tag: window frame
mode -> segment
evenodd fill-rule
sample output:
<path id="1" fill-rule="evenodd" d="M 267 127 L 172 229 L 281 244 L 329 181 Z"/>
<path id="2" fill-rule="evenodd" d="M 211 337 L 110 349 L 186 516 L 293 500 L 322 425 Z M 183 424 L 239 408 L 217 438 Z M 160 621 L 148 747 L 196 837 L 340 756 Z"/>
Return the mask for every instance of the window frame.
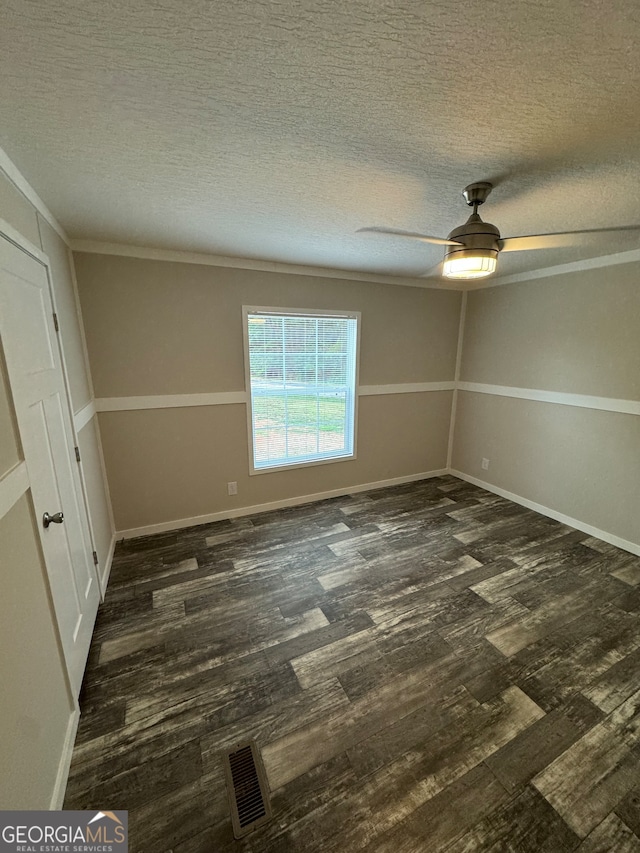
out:
<path id="1" fill-rule="evenodd" d="M 302 468 L 357 460 L 358 402 L 360 352 L 361 312 L 356 311 L 307 308 L 294 308 L 247 305 L 242 305 L 244 366 L 247 420 L 247 438 L 250 475 L 280 472 Z M 260 313 L 285 316 L 338 318 L 356 320 L 355 362 L 353 400 L 353 453 L 333 457 L 297 462 L 287 462 L 255 468 L 254 456 L 253 415 L 251 385 L 248 328 L 248 316 L 253 313 Z"/>

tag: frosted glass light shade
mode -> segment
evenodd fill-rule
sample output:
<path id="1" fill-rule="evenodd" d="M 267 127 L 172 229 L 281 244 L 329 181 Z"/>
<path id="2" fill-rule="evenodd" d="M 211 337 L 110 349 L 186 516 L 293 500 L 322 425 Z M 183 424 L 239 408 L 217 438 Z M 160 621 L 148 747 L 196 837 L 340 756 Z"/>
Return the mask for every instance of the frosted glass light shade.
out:
<path id="1" fill-rule="evenodd" d="M 473 279 L 485 277 L 493 273 L 496 269 L 497 261 L 494 252 L 486 256 L 480 254 L 466 257 L 453 256 L 445 259 L 443 269 L 444 276 L 449 278 L 466 279 Z"/>

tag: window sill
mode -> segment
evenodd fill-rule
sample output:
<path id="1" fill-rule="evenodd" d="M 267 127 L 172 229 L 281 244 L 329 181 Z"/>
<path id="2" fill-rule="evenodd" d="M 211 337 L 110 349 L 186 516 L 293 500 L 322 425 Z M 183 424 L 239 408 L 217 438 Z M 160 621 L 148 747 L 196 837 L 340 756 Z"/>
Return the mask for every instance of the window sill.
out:
<path id="1" fill-rule="evenodd" d="M 302 462 L 285 463 L 261 468 L 254 468 L 252 465 L 249 472 L 250 476 L 271 473 L 281 472 L 296 469 L 312 467 L 340 462 L 353 461 L 357 458 L 355 451 L 353 454 L 349 454 L 323 459 L 314 460 Z"/>

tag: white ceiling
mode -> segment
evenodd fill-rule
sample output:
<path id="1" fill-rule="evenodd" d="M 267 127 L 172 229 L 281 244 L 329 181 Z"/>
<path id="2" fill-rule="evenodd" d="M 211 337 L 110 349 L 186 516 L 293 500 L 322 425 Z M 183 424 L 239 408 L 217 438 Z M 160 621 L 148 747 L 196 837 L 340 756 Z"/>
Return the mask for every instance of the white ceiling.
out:
<path id="1" fill-rule="evenodd" d="M 0 143 L 72 237 L 390 274 L 419 275 L 441 260 L 442 249 L 397 238 L 354 234 L 362 226 L 384 225 L 444 236 L 469 215 L 459 191 L 472 180 L 493 180 L 497 186 L 481 213 L 507 236 L 638 223 L 640 219 L 640 7 L 638 0 L 301 0 L 290 3 L 265 0 L 153 0 L 2 0 Z M 640 247 L 639 234 L 602 239 L 584 249 L 506 254 L 499 259 L 502 274 Z"/>

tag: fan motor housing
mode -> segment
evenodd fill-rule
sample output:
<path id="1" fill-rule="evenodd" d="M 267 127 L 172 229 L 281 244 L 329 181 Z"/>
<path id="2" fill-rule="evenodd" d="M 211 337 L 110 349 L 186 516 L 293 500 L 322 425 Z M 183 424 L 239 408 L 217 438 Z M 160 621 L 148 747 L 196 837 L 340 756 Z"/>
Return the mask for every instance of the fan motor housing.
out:
<path id="1" fill-rule="evenodd" d="M 476 255 L 478 249 L 483 250 L 483 255 L 496 258 L 500 249 L 499 243 L 500 233 L 497 227 L 490 223 L 484 222 L 478 214 L 474 213 L 469 218 L 466 223 L 452 230 L 447 239 L 457 241 L 464 245 L 458 246 L 446 246 L 445 260 L 453 257 L 458 258 L 470 257 Z"/>

